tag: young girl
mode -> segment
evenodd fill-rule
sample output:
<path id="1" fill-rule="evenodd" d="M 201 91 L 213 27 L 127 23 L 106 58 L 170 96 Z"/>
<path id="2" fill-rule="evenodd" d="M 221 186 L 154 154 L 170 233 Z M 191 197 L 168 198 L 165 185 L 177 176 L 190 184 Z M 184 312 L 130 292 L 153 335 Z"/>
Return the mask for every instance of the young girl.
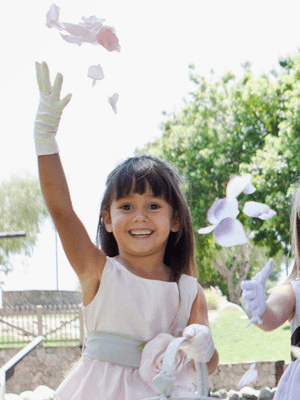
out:
<path id="1" fill-rule="evenodd" d="M 295 263 L 292 271 L 289 277 L 284 283 L 273 290 L 267 301 L 265 297 L 265 284 L 272 268 L 273 260 L 270 260 L 262 271 L 250 281 L 242 281 L 241 288 L 243 289 L 242 296 L 242 300 L 243 306 L 249 317 L 256 321 L 257 326 L 266 331 L 270 331 L 280 326 L 288 320 L 290 324 L 292 336 L 291 340 L 291 344 L 295 346 L 300 346 L 300 291 L 299 268 L 300 244 L 300 184 L 293 197 L 291 215 L 291 233 L 293 252 L 295 259 Z M 278 386 L 274 400 L 298 400 L 300 395 L 300 359 L 295 359 L 289 365 L 280 380 Z"/>
<path id="2" fill-rule="evenodd" d="M 157 396 L 158 392 L 152 381 L 155 375 L 160 372 L 164 352 L 173 338 L 181 335 L 189 338 L 177 358 L 175 373 L 177 394 L 193 396 L 194 366 L 192 359 L 207 364 L 209 374 L 214 371 L 218 362 L 218 354 L 214 347 L 208 321 L 207 305 L 203 291 L 195 277 L 193 234 L 190 214 L 184 198 L 179 188 L 180 178 L 165 162 L 149 156 L 132 157 L 114 169 L 108 177 L 106 189 L 101 206 L 97 237 L 99 247 L 94 245 L 73 209 L 55 138 L 62 111 L 70 100 L 71 94 L 60 100 L 62 75 L 58 73 L 52 88 L 46 63 L 36 65 L 40 97 L 40 102 L 35 123 L 35 139 L 41 187 L 47 206 L 55 224 L 67 256 L 81 283 L 87 339 L 82 357 L 56 392 L 56 399 L 75 400 L 136 400 Z"/>

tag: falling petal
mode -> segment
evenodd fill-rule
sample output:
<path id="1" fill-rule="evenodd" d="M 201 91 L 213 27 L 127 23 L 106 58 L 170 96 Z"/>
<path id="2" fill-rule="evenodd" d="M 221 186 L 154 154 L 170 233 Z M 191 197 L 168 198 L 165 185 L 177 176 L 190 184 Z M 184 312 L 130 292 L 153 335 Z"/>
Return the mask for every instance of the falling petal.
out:
<path id="1" fill-rule="evenodd" d="M 117 111 L 116 104 L 119 98 L 119 97 L 118 93 L 114 93 L 111 97 L 108 97 L 108 100 L 114 112 L 117 113 Z"/>
<path id="2" fill-rule="evenodd" d="M 83 26 L 95 29 L 102 28 L 103 24 L 103 22 L 106 20 L 102 18 L 97 18 L 96 16 L 84 17 L 84 16 L 81 18 L 84 22 L 80 24 L 83 25 Z"/>
<path id="3" fill-rule="evenodd" d="M 237 198 L 242 192 L 247 194 L 251 194 L 252 193 L 256 190 L 254 186 L 251 183 L 252 176 L 248 174 L 247 175 L 241 176 L 233 175 L 228 183 L 226 187 L 226 197 L 229 198 Z"/>
<path id="4" fill-rule="evenodd" d="M 46 26 L 49 28 L 56 28 L 60 30 L 63 29 L 60 23 L 59 22 L 59 17 L 60 9 L 57 5 L 53 4 L 52 4 L 46 15 Z"/>
<path id="5" fill-rule="evenodd" d="M 277 216 L 277 212 L 272 209 L 271 208 L 268 212 L 268 213 L 261 214 L 259 217 L 261 220 L 268 220 L 275 216 L 276 214 Z"/>
<path id="6" fill-rule="evenodd" d="M 99 64 L 97 65 L 91 65 L 88 70 L 88 77 L 92 78 L 93 80 L 92 86 L 95 86 L 97 80 L 101 80 L 105 78 L 104 77 L 103 71 L 100 65 Z"/>
<path id="7" fill-rule="evenodd" d="M 82 43 L 82 39 L 81 41 L 78 37 L 71 35 L 65 35 L 61 33 L 60 32 L 61 37 L 66 41 L 70 43 L 74 43 L 79 45 L 80 47 Z"/>
<path id="8" fill-rule="evenodd" d="M 217 225 L 212 225 L 202 228 L 201 227 L 198 231 L 199 234 L 206 234 L 211 232 L 215 229 Z"/>
<path id="9" fill-rule="evenodd" d="M 230 218 L 224 218 L 218 225 L 214 231 L 214 239 L 219 245 L 224 247 L 228 247 L 245 244 L 248 240 L 242 224 L 239 220 Z"/>
<path id="10" fill-rule="evenodd" d="M 219 199 L 214 202 L 208 211 L 207 216 L 208 221 L 212 224 L 217 224 L 223 219 L 228 217 L 233 218 L 233 219 L 237 217 L 239 213 L 238 205 L 238 201 L 235 199 L 222 198 L 224 199 Z"/>
<path id="11" fill-rule="evenodd" d="M 242 377 L 240 380 L 237 385 L 237 388 L 240 389 L 246 386 L 250 386 L 254 384 L 257 380 L 258 376 L 258 373 L 256 367 L 256 363 L 253 363 Z"/>
<path id="12" fill-rule="evenodd" d="M 271 209 L 268 205 L 261 203 L 253 201 L 249 201 L 244 204 L 243 212 L 248 216 L 262 219 L 263 220 L 267 220 L 273 217 L 276 213 L 275 211 Z"/>
<path id="13" fill-rule="evenodd" d="M 104 48 L 110 52 L 115 51 L 120 51 L 120 48 L 119 41 L 115 33 L 114 27 L 104 26 L 97 35 L 97 39 L 98 43 L 102 45 Z"/>

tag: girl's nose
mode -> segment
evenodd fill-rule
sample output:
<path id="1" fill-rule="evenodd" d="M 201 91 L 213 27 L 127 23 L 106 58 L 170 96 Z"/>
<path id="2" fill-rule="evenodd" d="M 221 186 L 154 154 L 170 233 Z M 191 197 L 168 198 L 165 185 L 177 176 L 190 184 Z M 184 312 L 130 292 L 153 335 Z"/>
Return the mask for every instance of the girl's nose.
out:
<path id="1" fill-rule="evenodd" d="M 137 210 L 137 211 L 134 217 L 134 221 L 142 221 L 146 220 L 145 210 L 141 208 L 142 209 Z"/>

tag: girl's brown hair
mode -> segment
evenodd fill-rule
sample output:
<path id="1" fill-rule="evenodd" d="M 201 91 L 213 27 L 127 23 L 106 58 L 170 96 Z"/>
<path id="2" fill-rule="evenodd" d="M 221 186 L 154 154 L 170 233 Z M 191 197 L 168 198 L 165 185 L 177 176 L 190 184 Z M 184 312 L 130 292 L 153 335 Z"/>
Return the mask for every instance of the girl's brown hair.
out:
<path id="1" fill-rule="evenodd" d="M 114 199 L 118 200 L 132 192 L 140 194 L 144 194 L 149 184 L 154 197 L 161 197 L 171 205 L 173 209 L 173 214 L 177 219 L 179 227 L 178 232 L 170 232 L 164 256 L 164 263 L 172 269 L 173 273 L 173 280 L 178 281 L 182 273 L 190 275 L 196 276 L 196 271 L 194 257 L 194 241 L 192 224 L 190 212 L 183 194 L 180 188 L 181 182 L 180 176 L 165 162 L 155 157 L 146 155 L 129 158 L 113 170 L 109 175 L 106 182 L 106 187 L 100 209 L 100 214 L 97 232 L 97 245 L 100 246 L 107 256 L 112 257 L 119 255 L 117 243 L 112 233 L 106 231 L 103 219 L 104 211 L 109 213 L 111 204 Z"/>

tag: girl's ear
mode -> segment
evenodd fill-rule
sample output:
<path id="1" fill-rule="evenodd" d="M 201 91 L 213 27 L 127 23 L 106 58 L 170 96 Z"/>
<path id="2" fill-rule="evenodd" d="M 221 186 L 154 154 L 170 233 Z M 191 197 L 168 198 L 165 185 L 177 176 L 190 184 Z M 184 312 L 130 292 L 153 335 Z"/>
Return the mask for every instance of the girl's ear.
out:
<path id="1" fill-rule="evenodd" d="M 102 216 L 105 228 L 107 232 L 111 233 L 112 231 L 112 227 L 111 218 L 109 212 L 106 210 L 104 210 L 102 214 Z"/>
<path id="2" fill-rule="evenodd" d="M 175 212 L 173 216 L 171 230 L 171 232 L 178 232 L 179 228 L 179 223 L 178 212 Z"/>

